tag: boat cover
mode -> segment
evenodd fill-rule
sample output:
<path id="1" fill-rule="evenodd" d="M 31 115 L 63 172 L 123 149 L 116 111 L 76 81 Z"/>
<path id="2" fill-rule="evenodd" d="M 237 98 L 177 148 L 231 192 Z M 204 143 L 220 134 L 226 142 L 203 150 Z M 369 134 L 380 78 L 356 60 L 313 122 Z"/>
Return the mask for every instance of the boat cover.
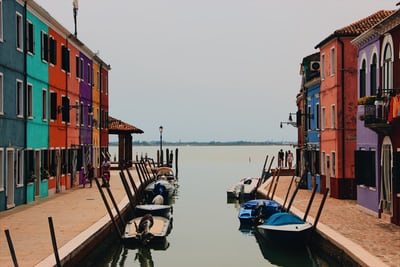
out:
<path id="1" fill-rule="evenodd" d="M 277 213 L 273 214 L 266 220 L 264 224 L 267 225 L 276 225 L 274 226 L 293 224 L 304 224 L 304 221 L 300 218 L 290 213 L 284 212 L 280 212 L 282 213 Z"/>

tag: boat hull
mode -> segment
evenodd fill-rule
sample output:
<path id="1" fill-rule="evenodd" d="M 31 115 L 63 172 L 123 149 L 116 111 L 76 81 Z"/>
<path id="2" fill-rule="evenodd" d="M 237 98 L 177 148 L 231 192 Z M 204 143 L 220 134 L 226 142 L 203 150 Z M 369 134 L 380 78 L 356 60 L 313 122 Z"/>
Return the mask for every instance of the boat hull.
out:
<path id="1" fill-rule="evenodd" d="M 265 224 L 257 226 L 257 230 L 261 236 L 272 243 L 281 245 L 286 246 L 299 246 L 307 244 L 310 239 L 310 237 L 312 230 L 312 224 L 307 222 L 300 224 L 292 224 L 276 226 L 272 225 L 265 225 Z"/>
<path id="2" fill-rule="evenodd" d="M 255 225 L 260 223 L 269 218 L 271 215 L 281 211 L 282 208 L 280 204 L 275 201 L 271 200 L 263 199 L 257 199 L 251 200 L 246 202 L 241 205 L 238 216 L 241 225 Z"/>
<path id="3" fill-rule="evenodd" d="M 227 190 L 227 198 L 230 199 L 240 199 L 238 198 L 244 199 L 248 199 L 254 197 L 260 178 L 242 178 L 238 183 L 233 185 L 229 188 Z"/>

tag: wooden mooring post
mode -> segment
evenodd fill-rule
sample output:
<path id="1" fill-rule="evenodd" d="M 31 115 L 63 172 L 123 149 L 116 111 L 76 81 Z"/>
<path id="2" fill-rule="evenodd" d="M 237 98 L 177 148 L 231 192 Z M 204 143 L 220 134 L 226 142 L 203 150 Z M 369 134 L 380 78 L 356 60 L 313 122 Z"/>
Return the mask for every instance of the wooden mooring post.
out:
<path id="1" fill-rule="evenodd" d="M 61 262 L 59 257 L 58 250 L 54 228 L 52 217 L 48 217 L 48 221 L 50 230 L 51 237 L 53 249 L 57 267 L 61 267 Z"/>
<path id="2" fill-rule="evenodd" d="M 15 267 L 17 267 L 19 266 L 18 263 L 15 251 L 11 237 L 8 229 L 6 229 L 4 230 L 6 237 L 9 248 L 12 259 Z"/>

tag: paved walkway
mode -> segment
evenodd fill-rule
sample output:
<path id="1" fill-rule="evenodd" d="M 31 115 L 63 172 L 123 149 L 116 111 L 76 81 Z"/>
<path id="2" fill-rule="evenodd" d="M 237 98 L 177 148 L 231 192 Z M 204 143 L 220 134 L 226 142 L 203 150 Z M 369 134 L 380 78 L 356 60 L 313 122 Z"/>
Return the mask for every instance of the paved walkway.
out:
<path id="1" fill-rule="evenodd" d="M 59 193 L 26 205 L 19 206 L 11 210 L 0 212 L 0 242 L 0 265 L 4 267 L 13 266 L 13 264 L 4 233 L 4 229 L 9 229 L 14 246 L 19 265 L 23 267 L 40 266 L 54 266 L 55 262 L 48 223 L 48 217 L 52 217 L 58 245 L 60 258 L 66 255 L 80 243 L 110 220 L 96 185 L 92 188 L 77 188 Z M 346 252 L 359 260 L 361 266 L 391 267 L 400 266 L 400 227 L 385 222 L 368 213 L 351 200 L 339 200 L 332 198 L 328 198 L 318 224 L 318 230 L 344 248 Z M 128 203 L 118 172 L 112 170 L 111 179 L 111 188 L 116 201 L 122 206 Z M 311 194 L 310 190 L 300 190 L 290 210 L 301 215 L 306 208 Z M 286 195 L 290 177 L 281 176 L 274 199 L 282 203 Z M 315 217 L 322 195 L 316 194 L 309 216 Z M 260 189 L 264 193 L 268 190 L 269 184 L 263 184 Z M 135 170 L 131 171 L 137 180 Z"/>
<path id="2" fill-rule="evenodd" d="M 378 219 L 376 215 L 372 215 L 360 206 L 358 206 L 355 200 L 340 200 L 328 197 L 326 201 L 318 223 L 317 228 L 322 234 L 335 240 L 337 244 L 344 248 L 348 255 L 352 255 L 353 258 L 358 258 L 359 265 L 364 266 L 382 267 L 387 266 L 396 267 L 400 267 L 400 227 Z M 291 207 L 291 211 L 303 217 L 305 211 L 307 207 L 311 194 L 311 190 L 299 190 Z M 287 176 L 282 176 L 279 180 L 274 199 L 283 204 L 291 178 Z M 323 195 L 316 193 L 309 215 L 313 217 L 308 219 L 309 221 L 313 221 L 318 211 Z M 266 195 L 270 186 L 268 181 L 259 190 Z M 290 196 L 291 196 L 295 186 L 293 184 Z M 285 205 L 288 205 L 289 199 Z"/>

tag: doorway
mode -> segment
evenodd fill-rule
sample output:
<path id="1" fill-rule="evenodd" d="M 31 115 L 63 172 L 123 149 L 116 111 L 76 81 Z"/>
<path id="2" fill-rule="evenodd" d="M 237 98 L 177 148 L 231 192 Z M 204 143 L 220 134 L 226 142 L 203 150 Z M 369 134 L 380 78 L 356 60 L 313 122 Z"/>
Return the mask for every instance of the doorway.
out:
<path id="1" fill-rule="evenodd" d="M 7 152 L 6 174 L 7 176 L 6 190 L 7 202 L 6 207 L 7 205 L 7 209 L 11 209 L 11 208 L 15 207 L 14 198 L 14 189 L 15 185 L 14 180 L 15 174 L 14 161 L 15 163 L 14 156 L 14 150 L 12 149 L 8 149 Z"/>

